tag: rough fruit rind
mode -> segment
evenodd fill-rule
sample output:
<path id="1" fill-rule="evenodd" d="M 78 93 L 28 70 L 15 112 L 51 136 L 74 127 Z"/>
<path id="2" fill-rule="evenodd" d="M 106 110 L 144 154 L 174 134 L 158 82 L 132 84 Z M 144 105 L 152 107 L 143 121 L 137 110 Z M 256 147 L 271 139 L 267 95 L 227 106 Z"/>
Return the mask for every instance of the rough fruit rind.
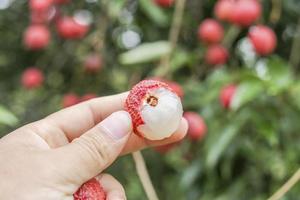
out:
<path id="1" fill-rule="evenodd" d="M 104 190 L 98 181 L 94 178 L 85 183 L 73 194 L 74 200 L 106 200 L 106 194 Z"/>

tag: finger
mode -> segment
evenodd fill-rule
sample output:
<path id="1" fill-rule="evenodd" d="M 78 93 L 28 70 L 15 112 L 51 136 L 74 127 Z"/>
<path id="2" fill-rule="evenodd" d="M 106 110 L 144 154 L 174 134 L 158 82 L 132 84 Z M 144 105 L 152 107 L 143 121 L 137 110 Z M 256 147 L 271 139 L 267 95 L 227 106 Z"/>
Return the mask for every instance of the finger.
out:
<path id="1" fill-rule="evenodd" d="M 93 127 L 112 113 L 116 111 L 123 110 L 124 103 L 128 94 L 127 92 L 111 96 L 96 98 L 79 104 L 62 110 L 50 115 L 44 119 L 37 122 L 31 124 L 30 128 L 38 129 L 36 132 L 51 146 L 49 147 L 55 148 L 66 144 L 74 139 L 78 137 Z"/>
<path id="2" fill-rule="evenodd" d="M 103 188 L 106 194 L 106 200 L 126 200 L 126 196 L 125 191 L 122 185 L 112 176 L 108 174 L 102 174 L 96 177 L 96 178 L 99 182 Z"/>
<path id="3" fill-rule="evenodd" d="M 135 134 L 131 134 L 129 139 L 125 147 L 122 152 L 122 154 L 125 154 L 137 151 L 138 150 L 140 150 L 150 146 L 158 146 L 173 143 L 182 140 L 186 135 L 188 127 L 187 121 L 183 118 L 182 119 L 181 123 L 179 127 L 171 137 L 162 140 L 154 141 L 148 140 L 140 137 Z"/>
<path id="4" fill-rule="evenodd" d="M 117 158 L 127 141 L 132 130 L 130 115 L 124 111 L 119 111 L 114 113 L 93 128 L 88 131 L 78 138 L 74 140 L 69 144 L 54 150 L 55 155 L 53 162 L 58 163 L 61 173 L 71 178 L 76 178 L 75 182 L 81 184 L 94 177 L 100 173 Z"/>

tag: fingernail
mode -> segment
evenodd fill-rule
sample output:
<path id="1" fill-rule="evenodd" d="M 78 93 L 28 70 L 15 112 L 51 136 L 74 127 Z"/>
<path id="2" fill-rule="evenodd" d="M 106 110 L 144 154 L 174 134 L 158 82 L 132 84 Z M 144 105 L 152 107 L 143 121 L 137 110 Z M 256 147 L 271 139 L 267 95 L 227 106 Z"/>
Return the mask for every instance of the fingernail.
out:
<path id="1" fill-rule="evenodd" d="M 124 111 L 119 111 L 112 114 L 100 123 L 101 127 L 104 129 L 106 133 L 116 140 L 120 140 L 131 132 L 132 128 L 131 118 L 129 114 L 130 113 L 128 113 Z"/>

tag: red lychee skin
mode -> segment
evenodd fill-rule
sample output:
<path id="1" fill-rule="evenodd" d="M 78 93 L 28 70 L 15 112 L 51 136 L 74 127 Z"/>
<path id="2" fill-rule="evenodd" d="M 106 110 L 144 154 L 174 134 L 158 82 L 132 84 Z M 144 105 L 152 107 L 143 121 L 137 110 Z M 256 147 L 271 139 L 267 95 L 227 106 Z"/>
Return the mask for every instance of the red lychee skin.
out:
<path id="1" fill-rule="evenodd" d="M 64 96 L 62 100 L 62 104 L 63 108 L 69 107 L 74 105 L 80 102 L 80 98 L 75 94 L 73 93 L 69 93 L 65 95 Z"/>
<path id="2" fill-rule="evenodd" d="M 101 55 L 95 54 L 91 54 L 87 56 L 84 62 L 84 68 L 86 72 L 93 73 L 97 73 L 100 69 L 101 71 L 102 65 L 102 60 L 100 56 Z"/>
<path id="3" fill-rule="evenodd" d="M 275 32 L 270 28 L 266 26 L 260 25 L 256 26 L 251 28 L 248 36 L 257 54 L 262 55 L 264 56 L 272 53 L 276 47 L 277 43 L 277 38 Z"/>
<path id="4" fill-rule="evenodd" d="M 29 2 L 29 6 L 32 11 L 42 12 L 46 12 L 53 4 L 53 0 L 30 0 Z"/>
<path id="5" fill-rule="evenodd" d="M 45 48 L 49 43 L 50 39 L 50 33 L 46 26 L 42 25 L 30 25 L 25 31 L 23 37 L 23 41 L 26 48 L 33 50 L 37 50 Z"/>
<path id="6" fill-rule="evenodd" d="M 42 72 L 42 71 L 37 68 L 33 67 L 32 67 L 25 70 L 22 75 L 22 84 L 25 88 L 30 89 L 34 89 L 41 86 L 42 85 L 44 80 L 44 76 Z"/>
<path id="7" fill-rule="evenodd" d="M 97 95 L 93 93 L 87 93 L 89 94 L 85 94 L 85 95 L 81 97 L 81 102 L 87 101 L 97 97 Z"/>
<path id="8" fill-rule="evenodd" d="M 222 20 L 228 22 L 232 22 L 232 13 L 234 9 L 235 4 L 235 0 L 219 0 L 216 4 L 214 10 L 215 16 L 220 20 Z"/>
<path id="9" fill-rule="evenodd" d="M 234 5 L 234 9 L 232 12 L 231 21 L 236 24 L 240 26 L 245 27 L 249 26 L 257 20 L 261 15 L 261 4 L 256 0 L 238 0 L 235 6 Z"/>
<path id="10" fill-rule="evenodd" d="M 106 194 L 104 190 L 98 181 L 94 178 L 93 178 L 82 185 L 76 192 L 73 196 L 74 198 L 74 200 L 106 200 Z"/>
<path id="11" fill-rule="evenodd" d="M 197 141 L 202 140 L 205 135 L 207 131 L 207 127 L 204 120 L 203 119 L 198 113 L 194 112 L 185 112 L 183 116 L 187 121 L 189 126 L 187 135 L 189 139 L 190 139 L 193 141 Z"/>
<path id="12" fill-rule="evenodd" d="M 222 88 L 220 94 L 220 102 L 223 107 L 227 109 L 229 109 L 233 98 L 235 94 L 237 87 L 237 86 L 233 84 L 229 84 L 231 85 L 228 85 Z"/>
<path id="13" fill-rule="evenodd" d="M 174 4 L 174 0 L 154 0 L 156 4 L 162 7 L 170 7 Z"/>
<path id="14" fill-rule="evenodd" d="M 153 80 L 143 80 L 134 86 L 131 90 L 126 100 L 125 105 L 125 109 L 130 115 L 132 119 L 132 123 L 134 132 L 135 133 L 140 136 L 143 137 L 141 133 L 137 130 L 137 127 L 143 124 L 144 124 L 144 122 L 140 114 L 141 108 L 143 101 L 147 96 L 148 92 L 154 89 L 161 88 L 165 88 L 172 91 L 172 89 L 165 83 L 159 81 Z"/>
<path id="15" fill-rule="evenodd" d="M 226 63 L 228 59 L 228 52 L 226 48 L 221 45 L 214 45 L 209 47 L 208 47 L 207 51 L 205 55 L 205 60 L 207 64 L 214 65 L 221 65 Z"/>
<path id="16" fill-rule="evenodd" d="M 57 24 L 56 25 L 57 31 L 60 36 L 65 39 L 79 39 L 84 37 L 88 31 L 89 30 L 89 26 L 80 24 L 76 22 L 73 18 L 74 17 L 69 17 L 65 16 L 57 20 Z"/>
<path id="17" fill-rule="evenodd" d="M 224 33 L 223 27 L 217 21 L 213 19 L 205 19 L 200 25 L 198 29 L 198 39 L 206 43 L 211 44 L 218 43 L 223 39 Z"/>

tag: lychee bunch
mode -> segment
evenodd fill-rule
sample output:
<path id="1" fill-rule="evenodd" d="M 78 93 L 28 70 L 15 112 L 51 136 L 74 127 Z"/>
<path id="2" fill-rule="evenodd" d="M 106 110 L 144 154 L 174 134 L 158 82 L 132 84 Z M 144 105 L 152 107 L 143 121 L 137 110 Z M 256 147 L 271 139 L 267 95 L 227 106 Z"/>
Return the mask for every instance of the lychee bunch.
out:
<path id="1" fill-rule="evenodd" d="M 126 100 L 125 105 L 125 109 L 130 113 L 132 120 L 134 132 L 140 136 L 150 140 L 160 140 L 169 137 L 176 131 L 180 124 L 183 114 L 183 110 L 180 98 L 177 95 L 167 84 L 159 81 L 153 80 L 144 80 L 135 85 L 130 92 Z"/>
<path id="2" fill-rule="evenodd" d="M 93 178 L 82 185 L 73 196 L 74 198 L 74 200 L 105 200 L 106 198 L 106 194 L 99 182 L 94 178 Z"/>

